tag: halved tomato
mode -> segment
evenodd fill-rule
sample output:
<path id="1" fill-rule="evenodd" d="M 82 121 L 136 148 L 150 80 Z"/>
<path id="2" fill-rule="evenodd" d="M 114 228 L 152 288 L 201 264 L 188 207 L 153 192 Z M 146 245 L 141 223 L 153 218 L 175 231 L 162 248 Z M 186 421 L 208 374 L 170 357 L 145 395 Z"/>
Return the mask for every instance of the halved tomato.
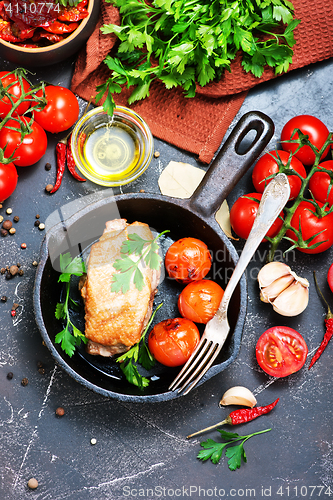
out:
<path id="1" fill-rule="evenodd" d="M 305 341 L 301 335 L 295 330 L 289 327 L 283 326 L 275 326 L 265 331 L 258 340 L 256 347 L 256 356 L 258 363 L 263 370 L 268 374 L 275 377 L 284 377 L 296 372 L 303 367 L 308 353 L 308 349 Z"/>

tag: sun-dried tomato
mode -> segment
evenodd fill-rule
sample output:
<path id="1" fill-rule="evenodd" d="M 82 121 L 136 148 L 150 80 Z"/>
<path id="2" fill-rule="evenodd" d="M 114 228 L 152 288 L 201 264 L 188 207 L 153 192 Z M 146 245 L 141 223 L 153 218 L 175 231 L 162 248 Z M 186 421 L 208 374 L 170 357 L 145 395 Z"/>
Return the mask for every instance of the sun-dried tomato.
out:
<path id="1" fill-rule="evenodd" d="M 18 20 L 17 22 L 12 23 L 12 34 L 18 38 L 21 41 L 31 38 L 32 38 L 33 34 L 34 34 L 35 28 L 30 27 L 26 25 L 22 21 Z"/>
<path id="2" fill-rule="evenodd" d="M 37 42 L 44 39 L 47 40 L 52 43 L 56 43 L 60 42 L 63 38 L 62 36 L 52 33 L 47 32 L 47 31 L 42 30 L 35 33 L 32 39 L 33 42 Z"/>
<path id="3" fill-rule="evenodd" d="M 38 0 L 4 0 L 5 9 L 9 18 L 16 22 L 18 19 L 30 26 L 36 27 L 45 22 L 56 20 L 60 11 L 59 5 L 53 0 L 47 0 L 47 2 L 41 2 Z"/>
<path id="4" fill-rule="evenodd" d="M 89 12 L 81 5 L 79 5 L 87 2 L 80 2 L 77 6 L 70 7 L 70 6 L 61 8 L 61 11 L 57 19 L 60 21 L 71 22 L 77 22 L 83 19 L 89 15 Z"/>
<path id="5" fill-rule="evenodd" d="M 58 21 L 54 21 L 48 25 L 41 25 L 45 30 L 51 33 L 58 34 L 64 34 L 73 32 L 74 30 L 78 28 L 79 24 L 80 23 L 72 23 L 68 24 L 62 23 Z"/>
<path id="6" fill-rule="evenodd" d="M 8 21 L 5 21 L 0 19 L 0 38 L 5 41 L 15 43 L 20 41 L 19 38 L 15 37 L 12 32 L 12 23 Z"/>

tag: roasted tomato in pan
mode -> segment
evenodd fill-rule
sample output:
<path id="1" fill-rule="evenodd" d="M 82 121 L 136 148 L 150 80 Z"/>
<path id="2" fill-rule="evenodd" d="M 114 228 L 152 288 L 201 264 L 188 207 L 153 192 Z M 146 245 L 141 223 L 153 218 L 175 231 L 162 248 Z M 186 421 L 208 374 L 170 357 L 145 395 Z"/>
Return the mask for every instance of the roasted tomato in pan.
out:
<path id="1" fill-rule="evenodd" d="M 331 183 L 331 178 L 329 174 L 325 172 L 319 171 L 314 173 L 310 179 L 309 184 L 309 189 L 316 200 L 324 203 L 328 202 L 331 207 L 333 203 L 333 191 Z M 328 160 L 318 165 L 318 167 L 325 169 L 329 171 L 333 171 L 333 160 Z"/>
<path id="2" fill-rule="evenodd" d="M 214 315 L 218 308 L 224 293 L 223 289 L 215 282 L 210 280 L 200 280 L 188 284 L 181 292 L 178 299 L 178 309 L 182 316 L 194 322 L 206 324 Z"/>
<path id="3" fill-rule="evenodd" d="M 230 221 L 232 228 L 238 236 L 244 239 L 247 239 L 252 228 L 258 209 L 260 201 L 262 197 L 262 193 L 249 193 L 238 198 L 230 210 Z M 275 221 L 267 233 L 267 237 L 273 237 L 277 235 L 281 228 L 283 223 L 283 211 Z"/>
<path id="4" fill-rule="evenodd" d="M 2 86 L 11 94 L 14 105 L 22 94 L 22 88 L 24 93 L 28 92 L 30 88 L 30 85 L 26 79 L 22 78 L 22 87 L 18 78 L 14 73 L 10 73 L 6 71 L 0 71 L 0 78 Z M 5 117 L 12 108 L 12 104 L 7 96 L 4 96 L 0 101 L 0 116 L 1 118 Z M 24 101 L 18 106 L 12 116 L 22 115 L 30 106 L 30 102 Z"/>
<path id="5" fill-rule="evenodd" d="M 289 163 L 289 168 L 295 171 L 304 178 L 306 177 L 306 171 L 302 163 L 293 155 L 290 159 L 290 155 L 287 151 L 274 151 L 264 154 L 258 161 L 254 167 L 252 177 L 253 184 L 257 192 L 263 193 L 266 186 L 272 179 L 273 177 L 266 179 L 274 174 L 279 173 L 279 169 L 278 160 L 280 160 L 285 167 Z M 296 198 L 301 188 L 302 183 L 300 178 L 296 175 L 288 175 L 288 179 L 290 186 L 290 200 Z"/>
<path id="6" fill-rule="evenodd" d="M 47 137 L 45 132 L 41 126 L 32 119 L 22 116 L 21 119 L 25 127 L 31 127 L 31 132 L 24 136 L 23 140 L 21 140 L 20 124 L 15 120 L 9 120 L 0 132 L 0 148 L 5 149 L 5 155 L 8 159 L 14 152 L 14 158 L 13 163 L 17 166 L 23 167 L 32 165 L 39 161 L 45 153 L 47 148 Z"/>
<path id="7" fill-rule="evenodd" d="M 282 130 L 281 136 L 282 144 L 282 148 L 286 151 L 295 152 L 299 145 L 297 143 L 283 142 L 292 139 L 298 139 L 298 133 L 293 134 L 295 129 L 299 129 L 303 134 L 308 135 L 309 140 L 313 146 L 320 150 L 328 137 L 329 131 L 325 124 L 322 121 L 315 117 L 310 115 L 300 115 L 292 118 L 286 123 Z M 315 154 L 309 146 L 302 146 L 295 155 L 305 166 L 313 165 L 315 158 Z M 323 158 L 328 154 L 329 148 L 328 146 L 321 157 Z"/>
<path id="8" fill-rule="evenodd" d="M 281 326 L 276 326 L 269 329 L 262 334 L 257 343 L 256 348 L 256 356 L 258 363 L 263 370 L 268 374 L 275 377 L 284 377 L 296 372 L 303 367 L 308 353 L 308 349 L 305 341 L 301 335 L 295 330 L 289 327 Z"/>
<path id="9" fill-rule="evenodd" d="M 69 129 L 77 121 L 79 114 L 79 106 L 78 101 L 74 93 L 69 89 L 59 86 L 45 86 L 45 95 L 47 102 L 46 106 L 40 111 L 34 111 L 34 117 L 36 121 L 40 125 L 46 130 L 53 133 L 58 133 Z M 42 97 L 42 91 L 40 91 L 35 95 Z"/>
<path id="10" fill-rule="evenodd" d="M 155 325 L 148 338 L 148 346 L 150 351 L 157 361 L 166 366 L 173 367 L 179 366 L 185 364 L 198 344 L 200 339 L 200 335 L 197 326 L 191 321 L 185 318 L 174 318 L 165 320 Z"/>
<path id="11" fill-rule="evenodd" d="M 198 239 L 190 237 L 186 237 L 177 241 L 170 246 L 166 254 L 165 261 L 165 266 L 170 277 L 175 279 L 179 282 L 186 283 L 199 280 L 205 277 L 209 271 L 211 267 L 212 258 L 207 246 L 205 243 Z"/>

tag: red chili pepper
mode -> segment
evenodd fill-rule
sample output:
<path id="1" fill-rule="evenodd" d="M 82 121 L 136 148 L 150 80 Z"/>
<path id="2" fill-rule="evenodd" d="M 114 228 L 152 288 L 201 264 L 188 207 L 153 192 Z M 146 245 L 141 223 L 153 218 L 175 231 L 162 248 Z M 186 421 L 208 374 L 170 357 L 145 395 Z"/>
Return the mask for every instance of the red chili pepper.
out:
<path id="1" fill-rule="evenodd" d="M 314 273 L 314 278 L 316 286 L 318 292 L 321 296 L 327 306 L 327 310 L 328 310 L 327 314 L 325 318 L 325 324 L 326 328 L 324 336 L 322 341 L 319 347 L 316 352 L 312 358 L 308 369 L 310 369 L 319 358 L 327 346 L 333 334 L 333 315 L 329 306 L 318 285 L 315 272 Z"/>
<path id="2" fill-rule="evenodd" d="M 84 182 L 86 181 L 86 179 L 82 177 L 77 173 L 75 169 L 76 165 L 72 154 L 70 142 L 70 138 L 71 136 L 70 135 L 67 141 L 66 151 L 67 165 L 69 171 L 74 178 L 79 181 Z"/>
<path id="3" fill-rule="evenodd" d="M 235 410 L 228 415 L 223 421 L 189 435 L 187 438 L 190 438 L 212 429 L 214 429 L 222 425 L 237 425 L 251 421 L 257 418 L 262 415 L 269 413 L 277 404 L 280 398 L 277 398 L 274 402 L 266 406 Z"/>
<path id="4" fill-rule="evenodd" d="M 57 173 L 56 182 L 54 187 L 50 192 L 50 194 L 52 194 L 58 190 L 61 184 L 63 176 L 65 170 L 66 160 L 66 146 L 67 145 L 62 142 L 58 142 L 56 146 L 56 153 Z"/>

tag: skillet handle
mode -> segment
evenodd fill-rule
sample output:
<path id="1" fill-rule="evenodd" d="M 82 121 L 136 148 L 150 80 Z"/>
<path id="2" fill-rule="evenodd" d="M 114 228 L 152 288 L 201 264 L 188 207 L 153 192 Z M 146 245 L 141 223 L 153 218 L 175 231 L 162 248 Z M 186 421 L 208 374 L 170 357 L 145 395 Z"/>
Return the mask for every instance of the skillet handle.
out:
<path id="1" fill-rule="evenodd" d="M 205 175 L 202 181 L 193 194 L 189 201 L 190 208 L 203 216 L 208 217 L 215 213 L 232 190 L 241 178 L 258 157 L 273 136 L 274 130 L 274 123 L 268 116 L 261 112 L 257 111 L 252 111 L 243 115 L 232 131 Z M 252 130 L 257 131 L 256 136 L 243 153 L 239 152 L 241 143 L 245 136 Z"/>

